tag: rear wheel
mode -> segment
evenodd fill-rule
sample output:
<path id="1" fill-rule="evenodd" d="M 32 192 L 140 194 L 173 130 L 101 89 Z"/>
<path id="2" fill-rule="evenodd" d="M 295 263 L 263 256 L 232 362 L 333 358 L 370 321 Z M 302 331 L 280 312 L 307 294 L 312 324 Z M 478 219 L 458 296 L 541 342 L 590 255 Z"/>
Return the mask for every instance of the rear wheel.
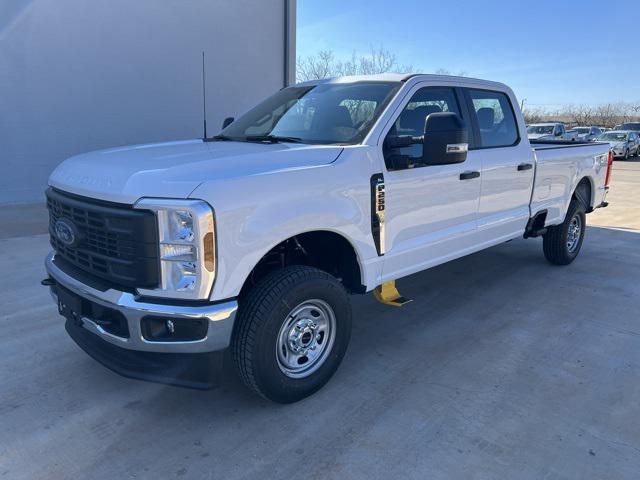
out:
<path id="1" fill-rule="evenodd" d="M 574 198 L 570 204 L 565 220 L 562 224 L 555 226 L 549 227 L 543 238 L 543 249 L 546 259 L 550 262 L 557 265 L 566 265 L 571 263 L 577 256 L 581 248 L 584 239 L 586 224 L 585 206 L 579 201 Z"/>
<path id="2" fill-rule="evenodd" d="M 290 266 L 269 274 L 241 300 L 232 346 L 234 361 L 244 383 L 251 389 L 265 398 L 281 403 L 291 403 L 306 397 L 320 389 L 331 377 L 337 369 L 346 351 L 351 331 L 351 312 L 348 292 L 338 280 L 324 271 L 305 266 Z"/>

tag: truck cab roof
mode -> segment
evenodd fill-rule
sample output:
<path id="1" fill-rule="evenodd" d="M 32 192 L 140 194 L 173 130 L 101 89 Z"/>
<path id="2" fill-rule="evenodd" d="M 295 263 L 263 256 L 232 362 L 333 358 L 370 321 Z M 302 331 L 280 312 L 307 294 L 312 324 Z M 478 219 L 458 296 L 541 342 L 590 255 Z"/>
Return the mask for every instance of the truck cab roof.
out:
<path id="1" fill-rule="evenodd" d="M 297 83 L 295 86 L 301 86 L 327 84 L 332 84 L 364 82 L 390 82 L 427 81 L 453 83 L 458 83 L 468 85 L 489 86 L 503 90 L 509 90 L 509 87 L 503 83 L 468 77 L 449 75 L 410 73 L 401 74 L 399 73 L 384 73 L 380 74 L 345 76 L 328 78 Z"/>

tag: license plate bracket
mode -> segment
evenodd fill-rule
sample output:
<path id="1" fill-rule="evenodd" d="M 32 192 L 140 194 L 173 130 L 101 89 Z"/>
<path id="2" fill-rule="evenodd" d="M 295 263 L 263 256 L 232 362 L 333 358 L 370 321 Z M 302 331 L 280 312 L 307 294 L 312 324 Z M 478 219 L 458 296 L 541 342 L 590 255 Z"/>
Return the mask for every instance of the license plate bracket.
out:
<path id="1" fill-rule="evenodd" d="M 80 324 L 82 323 L 81 319 L 82 309 L 82 298 L 67 289 L 58 285 L 56 289 L 58 300 L 58 310 L 61 315 L 68 319 Z"/>

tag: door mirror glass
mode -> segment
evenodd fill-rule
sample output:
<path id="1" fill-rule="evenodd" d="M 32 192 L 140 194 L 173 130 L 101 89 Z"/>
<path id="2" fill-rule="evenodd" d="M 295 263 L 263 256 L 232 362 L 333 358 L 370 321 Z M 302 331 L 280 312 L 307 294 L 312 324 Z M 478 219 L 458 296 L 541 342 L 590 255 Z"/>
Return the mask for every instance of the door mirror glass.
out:
<path id="1" fill-rule="evenodd" d="M 427 165 L 439 165 L 461 163 L 466 160 L 468 149 L 468 129 L 464 122 L 457 113 L 449 112 L 442 112 L 440 113 L 433 113 L 426 118 L 425 123 L 423 141 L 423 163 Z"/>

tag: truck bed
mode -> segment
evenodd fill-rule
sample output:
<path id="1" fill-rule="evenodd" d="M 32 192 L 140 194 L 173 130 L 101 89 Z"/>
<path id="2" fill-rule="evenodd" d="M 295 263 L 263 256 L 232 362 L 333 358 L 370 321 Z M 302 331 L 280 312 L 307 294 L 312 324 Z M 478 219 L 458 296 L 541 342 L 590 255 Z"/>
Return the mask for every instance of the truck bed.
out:
<path id="1" fill-rule="evenodd" d="M 530 208 L 532 216 L 541 211 L 547 210 L 546 226 L 562 223 L 574 190 L 579 181 L 586 176 L 592 176 L 591 189 L 591 206 L 596 207 L 603 201 L 605 190 L 605 181 L 609 144 L 602 142 L 541 141 L 540 141 L 530 141 L 536 162 L 536 168 Z"/>

